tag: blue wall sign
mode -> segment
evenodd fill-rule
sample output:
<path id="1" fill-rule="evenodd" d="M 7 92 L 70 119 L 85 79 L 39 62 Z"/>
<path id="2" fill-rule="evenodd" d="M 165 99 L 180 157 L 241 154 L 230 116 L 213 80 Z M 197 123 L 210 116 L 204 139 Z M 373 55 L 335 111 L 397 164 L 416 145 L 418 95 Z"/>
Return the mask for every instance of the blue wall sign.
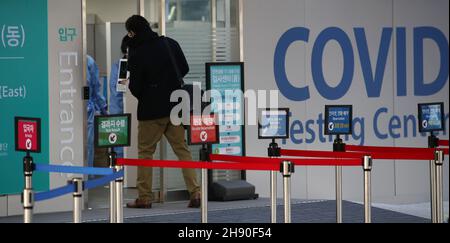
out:
<path id="1" fill-rule="evenodd" d="M 23 0 L 2 0 L 0 4 L 0 68 L 1 72 L 0 79 L 0 194 L 17 194 L 23 190 L 23 169 L 22 160 L 26 153 L 15 153 L 14 148 L 15 142 L 14 125 L 16 116 L 41 118 L 42 149 L 40 154 L 33 154 L 34 163 L 49 164 L 49 96 L 48 85 L 49 79 L 48 56 L 48 11 L 47 0 L 37 0 L 33 1 Z M 49 190 L 49 175 L 44 173 L 36 173 L 33 177 L 33 189 L 38 190 Z"/>
<path id="2" fill-rule="evenodd" d="M 289 109 L 285 108 L 286 109 L 269 109 L 261 110 L 259 115 L 258 130 L 258 139 L 284 139 L 289 138 Z"/>
<path id="3" fill-rule="evenodd" d="M 422 132 L 427 132 L 440 131 L 444 130 L 444 103 L 431 103 L 427 104 L 419 104 L 418 106 L 419 120 L 419 131 Z"/>
<path id="4" fill-rule="evenodd" d="M 348 135 L 352 134 L 352 105 L 337 105 L 335 106 L 326 106 L 325 109 L 325 135 Z"/>

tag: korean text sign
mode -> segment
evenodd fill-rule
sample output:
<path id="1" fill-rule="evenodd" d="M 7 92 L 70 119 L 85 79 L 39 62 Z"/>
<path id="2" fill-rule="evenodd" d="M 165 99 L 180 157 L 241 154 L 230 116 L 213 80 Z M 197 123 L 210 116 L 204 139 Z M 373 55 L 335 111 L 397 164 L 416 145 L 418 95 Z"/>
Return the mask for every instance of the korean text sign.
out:
<path id="1" fill-rule="evenodd" d="M 425 132 L 442 131 L 444 128 L 444 104 L 442 103 L 429 103 L 427 104 L 419 104 L 418 106 L 419 120 L 419 131 L 421 132 Z"/>
<path id="2" fill-rule="evenodd" d="M 219 133 L 218 135 L 219 130 L 217 124 L 217 120 L 216 115 L 212 114 L 213 115 L 191 115 L 191 125 L 189 131 L 189 141 L 191 145 L 204 144 L 214 144 L 218 142 L 219 138 Z"/>
<path id="3" fill-rule="evenodd" d="M 244 89 L 244 63 L 234 63 L 206 63 L 206 81 L 207 89 L 214 91 L 212 97 L 212 111 L 218 115 L 219 129 L 219 144 L 212 145 L 212 154 L 220 154 L 241 156 L 245 155 L 245 149 L 244 112 L 244 100 L 241 94 Z"/>
<path id="4" fill-rule="evenodd" d="M 16 117 L 15 120 L 16 147 L 16 151 L 26 151 L 39 153 L 41 150 L 41 136 L 40 132 L 41 128 L 41 120 L 38 118 L 30 118 Z"/>
<path id="5" fill-rule="evenodd" d="M 289 109 L 269 109 L 265 110 L 261 110 L 260 113 L 258 127 L 258 135 L 259 139 L 273 139 L 277 138 L 284 139 L 289 138 L 289 130 L 288 132 L 289 124 Z"/>
<path id="6" fill-rule="evenodd" d="M 352 105 L 331 105 L 325 107 L 325 135 L 348 135 L 352 134 Z"/>
<path id="7" fill-rule="evenodd" d="M 124 114 L 122 115 L 98 116 L 95 117 L 95 145 L 98 147 L 108 148 L 121 147 L 126 147 L 130 146 L 131 138 L 130 139 L 131 129 L 131 114 Z"/>

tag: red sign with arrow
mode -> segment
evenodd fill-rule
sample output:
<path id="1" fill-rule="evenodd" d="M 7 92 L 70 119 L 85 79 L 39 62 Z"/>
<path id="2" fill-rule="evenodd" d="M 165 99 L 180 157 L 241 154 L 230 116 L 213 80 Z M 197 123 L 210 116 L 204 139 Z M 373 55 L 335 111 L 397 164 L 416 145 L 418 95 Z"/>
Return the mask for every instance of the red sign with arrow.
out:
<path id="1" fill-rule="evenodd" d="M 216 114 L 210 115 L 191 115 L 191 123 L 188 136 L 189 136 L 189 142 L 191 145 L 206 144 L 213 144 L 218 142 L 218 135 L 219 129 L 216 120 Z"/>
<path id="2" fill-rule="evenodd" d="M 15 119 L 16 151 L 40 152 L 41 149 L 40 144 L 40 118 L 24 118 L 16 117 Z"/>

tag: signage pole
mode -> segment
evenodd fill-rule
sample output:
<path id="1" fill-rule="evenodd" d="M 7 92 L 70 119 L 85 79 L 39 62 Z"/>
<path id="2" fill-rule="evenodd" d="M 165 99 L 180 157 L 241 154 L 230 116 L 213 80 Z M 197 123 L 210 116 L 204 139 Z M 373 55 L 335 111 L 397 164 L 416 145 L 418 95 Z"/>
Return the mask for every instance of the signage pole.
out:
<path id="1" fill-rule="evenodd" d="M 280 173 L 281 171 L 283 177 L 284 197 L 284 213 L 285 223 L 291 223 L 291 176 L 295 171 L 295 165 L 290 161 L 283 161 L 280 166 Z"/>
<path id="2" fill-rule="evenodd" d="M 23 160 L 23 167 L 25 182 L 25 187 L 22 195 L 24 214 L 24 223 L 31 223 L 32 221 L 33 212 L 34 200 L 34 194 L 32 186 L 32 177 L 34 169 L 33 159 L 30 155 L 30 151 L 27 151 L 27 153 Z"/>
<path id="3" fill-rule="evenodd" d="M 122 177 L 115 179 L 116 199 L 116 223 L 122 223 L 124 222 L 123 207 L 123 188 L 124 178 Z M 115 167 L 115 171 L 118 172 L 123 170 L 123 166 L 117 165 Z"/>
<path id="4" fill-rule="evenodd" d="M 343 222 L 342 211 L 342 166 L 336 166 L 335 169 L 335 183 L 336 203 L 336 221 L 337 223 L 341 223 Z M 345 144 L 340 137 L 340 135 L 337 135 L 336 139 L 334 140 L 333 149 L 334 152 L 345 152 Z"/>
<path id="5" fill-rule="evenodd" d="M 271 223 L 277 223 L 277 175 L 275 171 L 270 171 L 270 185 L 271 205 Z M 281 156 L 281 152 L 280 149 L 275 141 L 275 139 L 272 139 L 272 143 L 269 146 L 268 151 L 268 155 L 270 158 L 279 157 Z"/>
<path id="6" fill-rule="evenodd" d="M 116 223 L 117 221 L 117 216 L 116 197 L 116 185 L 115 181 L 111 181 L 109 185 L 110 187 L 110 223 Z M 115 172 L 116 160 L 116 154 L 113 147 L 111 150 L 109 154 L 108 153 L 109 166 L 113 171 L 114 172 Z"/>
<path id="7" fill-rule="evenodd" d="M 333 152 L 345 152 L 345 147 L 346 145 L 341 138 L 340 135 L 351 135 L 353 130 L 353 124 L 352 126 L 353 116 L 353 105 L 325 105 L 325 135 L 336 135 L 333 145 Z M 336 211 L 336 223 L 343 223 L 343 207 L 342 184 L 342 166 L 337 165 L 335 168 L 335 177 Z"/>
<path id="8" fill-rule="evenodd" d="M 218 143 L 219 135 L 219 131 L 216 114 L 204 115 L 195 115 L 191 114 L 190 120 L 191 124 L 188 130 L 188 145 L 200 145 L 202 146 L 199 152 L 200 161 L 204 164 L 210 162 L 210 144 Z M 208 223 L 208 184 L 210 178 L 208 178 L 208 168 L 202 168 L 201 171 L 201 215 L 201 223 Z"/>
<path id="9" fill-rule="evenodd" d="M 277 158 L 281 157 L 281 149 L 276 142 L 276 139 L 285 139 L 289 138 L 289 119 L 290 113 L 288 108 L 279 108 L 277 109 L 267 108 L 263 109 L 259 112 L 258 131 L 258 139 L 272 139 L 267 150 L 268 156 L 270 158 Z M 277 223 L 277 173 L 273 171 L 270 171 L 270 191 L 271 213 L 271 223 Z M 290 187 L 290 181 L 285 178 L 291 177 L 288 174 L 284 179 L 284 183 L 285 187 Z M 283 173 L 282 167 L 279 171 Z M 286 189 L 285 194 L 286 196 Z"/>
<path id="10" fill-rule="evenodd" d="M 435 178 L 435 187 L 436 185 L 435 191 L 436 195 L 435 196 L 436 201 L 435 203 L 436 207 L 435 211 L 436 215 L 436 219 L 437 223 L 444 223 L 443 196 L 443 169 L 442 171 L 444 155 L 443 151 L 436 151 L 435 154 L 436 159 L 435 160 L 435 169 L 436 173 Z"/>
<path id="11" fill-rule="evenodd" d="M 436 149 L 439 145 L 439 139 L 432 133 L 439 131 L 443 131 L 445 127 L 444 110 L 444 105 L 443 101 L 438 103 L 426 103 L 418 104 L 418 118 L 419 132 L 422 133 L 430 132 L 430 136 L 428 138 L 428 148 Z M 430 179 L 430 195 L 431 215 L 432 223 L 439 223 L 440 214 L 440 210 L 439 193 L 440 188 L 438 183 L 440 170 L 441 169 L 440 164 L 438 161 L 438 154 L 436 154 L 435 159 L 429 161 Z"/>
<path id="12" fill-rule="evenodd" d="M 115 115 L 95 116 L 95 145 L 102 148 L 109 148 L 108 157 L 108 163 L 113 172 L 113 173 L 118 172 L 123 170 L 123 167 L 117 165 L 117 154 L 114 149 L 117 147 L 128 147 L 131 143 L 131 114 L 124 114 L 120 115 Z M 123 177 L 114 180 L 109 183 L 110 195 L 110 223 L 123 223 Z"/>
<path id="13" fill-rule="evenodd" d="M 204 168 L 202 169 L 201 170 L 201 213 L 202 223 L 207 223 L 208 221 L 208 170 Z M 209 156 L 209 152 L 207 148 L 206 144 L 202 144 L 202 147 L 200 151 L 200 159 L 201 161 L 206 162 L 210 161 Z"/>
<path id="14" fill-rule="evenodd" d="M 83 180 L 80 178 L 73 178 L 71 182 L 70 183 L 74 184 L 75 188 L 75 192 L 73 192 L 73 217 L 74 223 L 81 223 L 82 221 L 82 202 L 83 184 Z"/>
<path id="15" fill-rule="evenodd" d="M 372 164 L 372 160 L 371 156 L 364 156 L 363 162 L 364 178 L 364 198 L 365 218 L 365 223 L 370 223 L 372 222 L 371 215 L 371 205 L 372 201 L 371 194 L 372 196 L 371 189 L 371 178 Z"/>
<path id="16" fill-rule="evenodd" d="M 431 211 L 431 215 L 432 223 L 438 223 L 438 214 L 437 210 L 438 206 L 437 204 L 437 200 L 436 169 L 436 160 L 430 160 L 430 190 L 431 196 L 430 194 Z M 428 147 L 430 148 L 434 148 L 438 147 L 438 141 L 437 137 L 432 133 L 434 132 L 430 132 L 430 136 L 428 138 Z"/>
<path id="17" fill-rule="evenodd" d="M 15 151 L 22 151 L 26 152 L 26 156 L 23 159 L 24 187 L 21 200 L 22 200 L 24 212 L 24 223 L 31 223 L 32 221 L 34 202 L 34 195 L 32 181 L 32 177 L 35 166 L 33 162 L 33 158 L 31 157 L 30 152 L 40 153 L 41 149 L 41 133 L 40 128 L 41 120 L 40 118 L 36 118 L 14 117 L 15 143 Z"/>

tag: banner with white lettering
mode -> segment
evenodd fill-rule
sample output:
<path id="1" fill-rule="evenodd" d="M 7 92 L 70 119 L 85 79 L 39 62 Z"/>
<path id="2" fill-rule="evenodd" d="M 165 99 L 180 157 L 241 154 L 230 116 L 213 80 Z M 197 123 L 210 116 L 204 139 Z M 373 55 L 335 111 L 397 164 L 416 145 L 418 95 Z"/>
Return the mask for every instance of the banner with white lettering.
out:
<path id="1" fill-rule="evenodd" d="M 333 137 L 324 135 L 324 105 L 353 105 L 353 136 L 342 136 L 346 144 L 381 146 L 414 146 L 427 147 L 427 134 L 419 134 L 417 120 L 417 103 L 445 102 L 445 128 L 449 130 L 449 41 L 449 0 L 284 0 L 280 1 L 264 0 L 245 0 L 244 5 L 244 52 L 246 67 L 246 89 L 261 90 L 280 90 L 279 107 L 290 107 L 290 138 L 278 141 L 281 147 L 292 149 L 332 150 Z M 429 172 L 427 162 L 396 161 L 376 161 L 374 165 L 373 186 L 374 199 L 386 200 L 399 199 L 420 201 L 429 200 Z M 297 198 L 334 199 L 335 168 L 298 168 L 293 178 L 293 196 Z M 362 168 L 345 168 L 343 174 L 344 199 L 362 200 Z M 265 156 L 268 145 L 257 141 L 257 127 L 246 126 L 246 144 L 249 154 Z M 258 191 L 263 196 L 269 196 L 266 175 L 249 171 L 247 179 L 258 186 Z M 445 170 L 445 197 L 448 198 L 448 166 Z M 437 136 L 448 140 L 448 132 L 442 132 Z"/>
<path id="2" fill-rule="evenodd" d="M 86 108 L 83 104 L 82 95 L 83 87 L 86 83 L 83 77 L 83 66 L 84 64 L 82 46 L 83 41 L 82 22 L 82 0 L 48 0 L 48 36 L 49 56 L 48 60 L 49 66 L 49 103 L 51 108 L 49 113 L 50 131 L 50 159 L 51 163 L 56 165 L 77 166 L 84 166 L 84 145 L 85 131 L 82 126 L 86 123 Z M 50 175 L 50 187 L 52 188 L 64 185 L 72 175 L 55 173 Z M 58 199 L 58 203 L 50 206 L 52 211 L 59 210 L 66 210 L 67 208 L 64 204 L 70 205 L 71 195 Z"/>
<path id="3" fill-rule="evenodd" d="M 22 158 L 26 154 L 14 151 L 14 117 L 35 117 L 41 119 L 41 154 L 32 154 L 35 163 L 44 164 L 73 165 L 82 166 L 84 161 L 83 134 L 84 109 L 81 90 L 85 83 L 83 79 L 82 32 L 82 11 L 81 0 L 37 0 L 33 1 L 21 0 L 6 0 L 0 2 L 0 136 L 0 194 L 19 194 L 23 189 L 23 171 Z M 34 173 L 33 178 L 33 188 L 38 191 L 43 191 L 67 184 L 67 176 L 59 174 Z M 57 207 L 47 206 L 55 210 L 61 209 L 65 206 Z"/>
<path id="4" fill-rule="evenodd" d="M 32 154 L 35 162 L 39 163 L 48 164 L 49 160 L 49 110 L 48 75 L 47 14 L 47 0 L 32 1 L 18 0 L 6 0 L 0 2 L 0 194 L 6 194 L 19 193 L 23 188 L 23 168 L 22 161 L 25 153 L 16 152 L 14 146 L 14 116 L 42 118 L 42 149 L 40 154 Z M 33 177 L 33 189 L 38 190 L 47 190 L 49 186 L 49 176 L 42 173 L 36 173 Z"/>

